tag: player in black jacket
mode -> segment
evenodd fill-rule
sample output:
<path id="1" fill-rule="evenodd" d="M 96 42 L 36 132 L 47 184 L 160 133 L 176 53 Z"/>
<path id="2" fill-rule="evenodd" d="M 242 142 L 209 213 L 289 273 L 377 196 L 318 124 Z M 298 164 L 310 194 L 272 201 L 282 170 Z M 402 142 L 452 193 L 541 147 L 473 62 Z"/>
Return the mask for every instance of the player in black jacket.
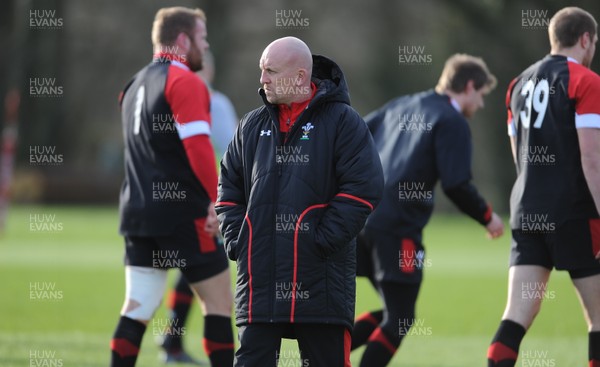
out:
<path id="1" fill-rule="evenodd" d="M 547 284 L 552 268 L 568 271 L 581 301 L 589 332 L 589 367 L 600 367 L 600 185 L 600 77 L 589 69 L 594 55 L 597 38 L 597 23 L 591 14 L 579 8 L 571 7 L 559 10 L 549 22 L 551 53 L 528 68 L 510 83 L 507 95 L 508 126 L 517 172 L 517 178 L 511 194 L 511 216 L 512 242 L 509 278 L 509 296 L 501 323 L 488 351 L 488 367 L 510 367 L 515 365 L 521 341 L 539 310 L 543 299 L 548 298 Z"/>
<path id="2" fill-rule="evenodd" d="M 297 38 L 287 37 L 272 42 L 264 51 L 260 61 L 262 87 L 259 92 L 265 105 L 245 115 L 222 161 L 218 195 L 217 210 L 228 256 L 237 262 L 236 321 L 239 328 L 240 349 L 236 353 L 235 366 L 254 367 L 276 367 L 277 360 L 294 359 L 294 364 L 299 357 L 279 354 L 281 337 L 292 336 L 298 340 L 302 366 L 321 367 L 349 367 L 350 333 L 354 318 L 356 253 L 355 238 L 367 217 L 378 203 L 383 184 L 381 165 L 370 134 L 362 118 L 350 107 L 348 91 L 343 73 L 333 61 L 321 56 L 312 56 L 306 44 Z"/>
<path id="3" fill-rule="evenodd" d="M 358 242 L 359 263 L 358 275 L 368 276 L 382 298 L 384 310 L 364 313 L 357 319 L 353 336 L 353 349 L 367 343 L 360 367 L 386 366 L 413 324 L 415 315 L 415 305 L 421 282 L 423 268 L 427 262 L 422 241 L 422 232 L 432 213 L 434 204 L 434 186 L 439 180 L 445 193 L 461 210 L 484 226 L 492 238 L 503 234 L 503 223 L 478 193 L 471 181 L 471 135 L 467 121 L 483 104 L 483 98 L 496 84 L 495 77 L 490 74 L 482 59 L 458 53 L 448 59 L 436 89 L 395 99 L 365 117 L 379 153 L 385 176 L 384 194 L 380 205 L 369 217 Z"/>

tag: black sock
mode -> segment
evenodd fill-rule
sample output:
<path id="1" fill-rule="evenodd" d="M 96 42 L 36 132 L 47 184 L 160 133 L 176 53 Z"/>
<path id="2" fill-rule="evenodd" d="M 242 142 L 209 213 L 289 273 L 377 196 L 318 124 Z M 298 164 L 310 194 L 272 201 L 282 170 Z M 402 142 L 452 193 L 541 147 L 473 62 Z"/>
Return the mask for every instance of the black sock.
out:
<path id="1" fill-rule="evenodd" d="M 180 275 L 179 279 L 174 289 L 169 293 L 167 303 L 169 310 L 169 316 L 170 320 L 169 325 L 172 325 L 180 330 L 184 327 L 194 298 L 193 293 L 187 281 Z M 182 351 L 183 349 L 182 333 L 176 332 L 166 334 L 162 346 L 165 350 L 171 353 L 177 353 Z"/>
<path id="2" fill-rule="evenodd" d="M 600 367 L 600 331 L 593 331 L 589 333 L 589 367 Z"/>
<path id="3" fill-rule="evenodd" d="M 408 330 L 413 323 L 415 316 L 415 306 L 420 287 L 420 283 L 398 283 L 382 282 L 376 285 L 382 298 L 384 309 L 381 322 L 369 337 L 365 350 L 360 363 L 360 367 L 382 367 L 387 366 L 395 354 Z M 406 326 L 402 327 L 401 321 L 406 321 Z"/>
<path id="4" fill-rule="evenodd" d="M 394 333 L 395 335 L 389 335 L 392 334 L 379 327 L 378 326 L 368 339 L 368 342 L 360 363 L 360 367 L 382 367 L 387 366 L 389 362 L 393 357 L 402 339 L 397 335 L 399 333 Z"/>
<path id="5" fill-rule="evenodd" d="M 131 367 L 135 365 L 144 333 L 147 327 L 142 323 L 124 316 L 121 316 L 110 344 L 111 350 L 111 367 Z"/>
<path id="6" fill-rule="evenodd" d="M 373 332 L 378 326 L 381 322 L 383 318 L 383 310 L 376 311 L 366 312 L 357 317 L 352 333 L 352 341 L 351 350 L 355 349 L 366 343 L 370 336 Z"/>
<path id="7" fill-rule="evenodd" d="M 515 366 L 518 355 L 519 346 L 527 330 L 521 325 L 510 320 L 502 320 L 495 336 L 488 350 L 487 356 L 488 360 L 488 367 L 511 367 Z"/>
<path id="8" fill-rule="evenodd" d="M 233 366 L 234 352 L 234 347 L 233 334 L 230 317 L 211 315 L 207 315 L 204 319 L 204 336 L 203 343 L 204 349 L 211 362 L 211 367 L 229 367 Z"/>

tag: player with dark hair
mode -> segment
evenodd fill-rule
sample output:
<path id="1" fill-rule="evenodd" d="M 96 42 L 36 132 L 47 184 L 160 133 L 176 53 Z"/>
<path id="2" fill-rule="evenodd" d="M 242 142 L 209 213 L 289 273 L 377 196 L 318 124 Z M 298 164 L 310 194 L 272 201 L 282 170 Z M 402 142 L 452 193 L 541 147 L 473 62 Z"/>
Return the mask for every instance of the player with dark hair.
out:
<path id="1" fill-rule="evenodd" d="M 121 233 L 125 238 L 126 266 L 126 294 L 121 316 L 111 341 L 111 367 L 134 366 L 147 324 L 160 304 L 165 290 L 168 268 L 179 268 L 199 297 L 204 316 L 204 347 L 213 367 L 231 367 L 233 360 L 233 336 L 230 317 L 232 302 L 228 264 L 224 249 L 217 243 L 218 223 L 214 207 L 217 185 L 215 157 L 210 140 L 211 123 L 209 109 L 209 95 L 206 86 L 194 72 L 202 68 L 202 54 L 208 47 L 205 15 L 201 10 L 175 7 L 158 10 L 152 30 L 154 60 L 137 73 L 125 88 L 121 96 L 122 118 L 125 147 L 125 178 L 120 195 Z"/>
<path id="2" fill-rule="evenodd" d="M 529 67 L 510 83 L 507 94 L 508 130 L 517 171 L 517 178 L 511 194 L 511 217 L 512 241 L 507 304 L 499 327 L 487 354 L 489 367 L 508 367 L 515 366 L 521 341 L 537 315 L 546 292 L 547 283 L 552 269 L 568 271 L 581 301 L 589 332 L 589 367 L 600 367 L 600 83 L 600 77 L 589 69 L 594 55 L 597 38 L 597 23 L 591 14 L 579 8 L 567 7 L 557 12 L 550 21 L 548 29 L 551 47 L 550 54 Z"/>
<path id="3" fill-rule="evenodd" d="M 370 215 L 358 240 L 358 275 L 368 276 L 383 301 L 383 310 L 368 312 L 358 317 L 353 333 L 352 349 L 366 344 L 360 367 L 386 366 L 392 358 L 404 337 L 408 334 L 415 317 L 415 306 L 422 279 L 425 254 L 422 242 L 422 232 L 432 214 L 434 204 L 433 189 L 439 179 L 445 193 L 458 208 L 484 226 L 492 238 L 503 234 L 503 223 L 478 193 L 471 181 L 471 135 L 467 121 L 483 104 L 483 98 L 497 83 L 482 59 L 463 54 L 457 54 L 448 58 L 436 89 L 394 99 L 365 118 L 379 152 L 385 176 L 385 188 L 380 206 Z"/>

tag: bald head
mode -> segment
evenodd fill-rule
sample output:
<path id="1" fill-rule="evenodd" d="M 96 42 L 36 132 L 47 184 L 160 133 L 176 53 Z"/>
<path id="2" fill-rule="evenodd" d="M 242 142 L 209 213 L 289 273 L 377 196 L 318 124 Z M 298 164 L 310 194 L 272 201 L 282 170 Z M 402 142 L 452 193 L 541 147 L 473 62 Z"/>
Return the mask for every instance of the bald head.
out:
<path id="1" fill-rule="evenodd" d="M 309 71 L 312 71 L 312 55 L 310 50 L 306 44 L 301 40 L 295 37 L 285 37 L 276 40 L 267 46 L 263 52 L 262 57 L 263 59 L 267 57 L 277 59 L 287 65 L 300 68 L 303 68 Z"/>
<path id="2" fill-rule="evenodd" d="M 284 37 L 274 41 L 265 48 L 261 57 L 259 65 L 261 72 L 261 76 L 260 80 L 269 102 L 277 104 L 288 104 L 301 102 L 309 98 L 311 93 L 310 84 L 312 69 L 312 55 L 307 45 L 301 40 L 295 37 Z"/>

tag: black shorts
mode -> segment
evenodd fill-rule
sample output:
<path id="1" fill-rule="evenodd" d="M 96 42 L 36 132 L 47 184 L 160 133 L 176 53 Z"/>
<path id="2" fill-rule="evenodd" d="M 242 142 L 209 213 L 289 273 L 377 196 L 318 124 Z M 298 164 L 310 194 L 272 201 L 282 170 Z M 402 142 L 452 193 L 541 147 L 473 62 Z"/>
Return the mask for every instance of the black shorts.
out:
<path id="1" fill-rule="evenodd" d="M 366 228 L 357 236 L 357 275 L 369 277 L 374 282 L 419 283 L 422 281 L 423 273 L 423 268 L 428 266 L 429 260 L 425 258 L 425 251 L 421 242 L 416 239 L 417 236 L 405 236 L 373 230 Z"/>
<path id="2" fill-rule="evenodd" d="M 581 278 L 593 275 L 600 274 L 600 261 L 595 259 L 595 255 L 600 249 L 600 219 L 578 219 L 569 221 L 563 224 L 546 228 L 542 231 L 527 231 L 520 229 L 513 229 L 510 262 L 510 266 L 521 265 L 535 265 L 542 266 L 548 269 L 568 270 L 572 278 Z"/>
<path id="3" fill-rule="evenodd" d="M 209 278 L 222 272 L 228 267 L 228 261 L 223 246 L 217 237 L 210 236 L 204 230 L 205 218 L 201 218 L 189 223 L 180 224 L 172 235 L 147 237 L 137 236 L 125 236 L 125 261 L 126 265 L 165 269 L 176 268 L 180 269 L 187 281 L 193 283 Z"/>

